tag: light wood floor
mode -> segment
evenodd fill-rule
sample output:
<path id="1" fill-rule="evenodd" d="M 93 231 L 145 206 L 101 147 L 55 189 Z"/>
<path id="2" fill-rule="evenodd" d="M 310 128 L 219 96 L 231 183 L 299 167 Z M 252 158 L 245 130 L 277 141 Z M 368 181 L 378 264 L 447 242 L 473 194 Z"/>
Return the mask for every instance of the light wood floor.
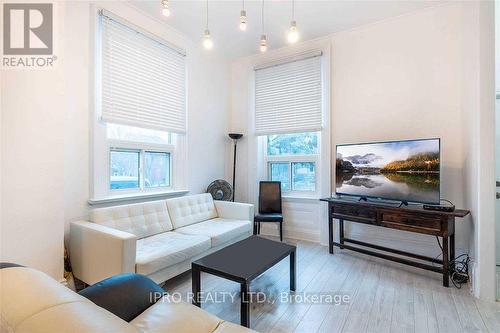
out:
<path id="1" fill-rule="evenodd" d="M 411 267 L 398 264 L 344 250 L 335 249 L 335 255 L 330 255 L 327 248 L 318 244 L 301 241 L 287 240 L 297 246 L 297 292 L 320 293 L 333 293 L 349 295 L 351 301 L 346 305 L 290 303 L 251 303 L 251 328 L 261 332 L 477 332 L 500 332 L 500 305 L 477 300 L 471 296 L 466 285 L 460 290 L 453 287 L 445 288 L 441 286 L 441 275 Z M 276 298 L 280 293 L 289 291 L 289 260 L 286 258 L 254 281 L 251 285 L 251 292 L 263 291 L 270 298 Z M 239 324 L 239 298 L 233 302 L 228 298 L 224 303 L 207 302 L 201 307 L 220 318 Z M 239 292 L 239 284 L 204 273 L 202 277 L 202 291 Z M 189 272 L 164 283 L 165 291 L 185 294 L 191 290 L 191 280 Z"/>

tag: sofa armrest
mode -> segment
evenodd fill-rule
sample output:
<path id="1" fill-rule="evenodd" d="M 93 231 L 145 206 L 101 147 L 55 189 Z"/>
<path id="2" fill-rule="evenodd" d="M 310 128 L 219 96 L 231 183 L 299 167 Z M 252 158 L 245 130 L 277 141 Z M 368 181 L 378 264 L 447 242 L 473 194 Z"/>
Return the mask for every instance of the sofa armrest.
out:
<path id="1" fill-rule="evenodd" d="M 246 220 L 253 222 L 254 214 L 254 206 L 251 204 L 223 201 L 214 201 L 215 205 L 218 215 L 218 217 L 223 218 L 233 219 Z"/>
<path id="2" fill-rule="evenodd" d="M 137 237 L 133 234 L 85 221 L 78 222 L 72 222 L 70 226 L 70 259 L 75 277 L 90 285 L 109 277 L 123 273 L 135 272 L 136 250 L 136 243 Z"/>

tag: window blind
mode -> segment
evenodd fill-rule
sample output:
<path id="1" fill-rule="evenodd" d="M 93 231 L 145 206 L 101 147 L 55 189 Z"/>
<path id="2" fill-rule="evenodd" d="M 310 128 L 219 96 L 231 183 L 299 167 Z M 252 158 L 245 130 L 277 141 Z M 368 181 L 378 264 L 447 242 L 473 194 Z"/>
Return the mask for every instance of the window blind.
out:
<path id="1" fill-rule="evenodd" d="M 101 88 L 102 120 L 109 122 L 178 133 L 186 133 L 186 77 L 185 58 L 184 54 L 162 42 L 103 12 L 100 16 L 101 20 L 101 73 L 102 77 Z"/>
<path id="2" fill-rule="evenodd" d="M 298 132 L 318 131 L 322 129 L 322 91 L 321 68 L 321 56 L 317 55 L 285 63 L 255 69 L 255 130 L 257 135 L 265 135 Z"/>

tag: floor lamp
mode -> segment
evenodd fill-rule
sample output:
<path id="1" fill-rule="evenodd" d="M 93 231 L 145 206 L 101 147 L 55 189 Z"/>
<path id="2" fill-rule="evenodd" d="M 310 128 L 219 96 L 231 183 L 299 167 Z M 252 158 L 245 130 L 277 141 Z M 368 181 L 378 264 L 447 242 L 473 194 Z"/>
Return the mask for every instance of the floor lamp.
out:
<path id="1" fill-rule="evenodd" d="M 234 146 L 233 165 L 233 176 L 232 181 L 233 193 L 232 200 L 234 203 L 235 197 L 235 174 L 236 166 L 237 146 L 237 141 L 243 137 L 243 134 L 233 133 L 228 133 L 229 137 L 233 140 Z"/>

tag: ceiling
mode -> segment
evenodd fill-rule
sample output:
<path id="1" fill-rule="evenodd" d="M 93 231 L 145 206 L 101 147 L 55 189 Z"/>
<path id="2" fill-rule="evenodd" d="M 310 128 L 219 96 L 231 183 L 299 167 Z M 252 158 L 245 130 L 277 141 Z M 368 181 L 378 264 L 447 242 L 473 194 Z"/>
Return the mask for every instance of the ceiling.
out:
<path id="1" fill-rule="evenodd" d="M 428 7 L 442 4 L 444 1 L 429 0 L 409 1 L 400 0 L 392 1 L 333 1 L 295 0 L 295 17 L 301 40 L 308 40 L 378 21 Z M 245 0 L 245 6 L 248 19 L 247 32 L 239 31 L 238 25 L 242 1 L 236 0 L 209 0 L 209 27 L 214 43 L 214 48 L 208 52 L 216 52 L 223 57 L 230 60 L 258 53 L 258 45 L 261 32 L 261 9 L 262 1 Z M 167 18 L 161 15 L 160 0 L 136 0 L 130 2 L 136 7 L 162 20 L 175 29 L 194 41 L 201 43 L 205 24 L 205 14 L 206 2 L 202 0 L 196 1 L 170 0 L 171 15 Z M 265 27 L 270 49 L 286 46 L 286 32 L 290 24 L 292 4 L 291 0 L 265 0 Z"/>

